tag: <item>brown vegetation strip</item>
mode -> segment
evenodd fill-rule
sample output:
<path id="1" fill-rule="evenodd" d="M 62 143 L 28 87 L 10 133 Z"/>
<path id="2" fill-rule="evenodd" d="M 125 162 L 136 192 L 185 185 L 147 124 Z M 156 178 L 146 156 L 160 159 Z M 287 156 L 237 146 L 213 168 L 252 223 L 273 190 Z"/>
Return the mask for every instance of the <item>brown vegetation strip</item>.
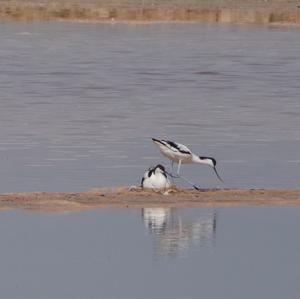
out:
<path id="1" fill-rule="evenodd" d="M 219 207 L 249 205 L 272 205 L 295 206 L 300 205 L 300 189 L 228 189 L 206 190 L 201 191 L 186 189 L 176 189 L 172 190 L 167 193 L 156 191 L 144 191 L 140 189 L 135 189 L 130 191 L 128 187 L 120 187 L 116 188 L 104 188 L 96 189 L 83 193 L 47 193 L 43 192 L 31 193 L 12 193 L 0 195 L 0 210 L 17 208 L 41 211 L 51 211 L 55 212 L 76 211 L 98 208 L 131 208 L 154 207 L 176 207 L 180 208 L 201 207 Z"/>
<path id="2" fill-rule="evenodd" d="M 260 0 L 246 0 L 242 1 L 234 0 L 197 0 L 188 0 L 184 1 L 172 0 L 151 1 L 149 0 L 136 0 L 118 1 L 98 0 L 78 1 L 74 0 L 50 1 L 38 1 L 34 0 L 26 1 L 14 1 L 0 0 L 0 18 L 4 18 L 23 21 L 44 20 L 80 20 L 101 22 L 116 21 L 182 21 L 205 22 L 230 23 L 243 23 L 266 24 L 281 23 L 296 24 L 300 24 L 300 0 L 270 0 L 266 1 Z"/>

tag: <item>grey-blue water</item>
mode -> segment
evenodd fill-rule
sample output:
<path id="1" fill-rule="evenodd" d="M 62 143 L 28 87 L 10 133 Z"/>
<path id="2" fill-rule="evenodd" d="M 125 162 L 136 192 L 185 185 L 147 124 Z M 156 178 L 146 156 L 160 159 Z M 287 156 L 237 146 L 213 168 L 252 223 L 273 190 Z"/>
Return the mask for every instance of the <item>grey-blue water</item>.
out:
<path id="1" fill-rule="evenodd" d="M 52 23 L 6 23 L 0 25 L 0 192 L 27 191 L 83 191 L 92 187 L 138 184 L 145 169 L 156 163 L 168 164 L 151 142 L 150 137 L 166 138 L 186 144 L 196 153 L 215 157 L 225 184 L 218 183 L 211 169 L 198 166 L 183 166 L 183 174 L 204 187 L 299 187 L 300 175 L 300 28 L 162 24 L 149 25 Z M 2 298 L 47 299 L 59 298 L 82 299 L 198 298 L 217 299 L 298 299 L 300 292 L 300 269 L 299 208 L 249 207 L 224 209 L 182 209 L 104 210 L 65 214 L 42 214 L 17 211 L 0 212 L 0 289 Z"/>
<path id="2" fill-rule="evenodd" d="M 43 214 L 14 211 L 0 212 L 0 233 L 1 237 L 0 256 L 0 281 L 1 297 L 8 299 L 22 298 L 27 299 L 51 299 L 55 298 L 74 299 L 92 298 L 119 299 L 150 299 L 154 298 L 179 299 L 185 298 L 264 299 L 298 299 L 300 292 L 299 278 L 300 242 L 299 234 L 300 220 L 300 209 L 288 207 L 244 207 L 246 208 L 204 209 L 187 209 L 103 210 L 66 214 Z"/>
<path id="3" fill-rule="evenodd" d="M 23 23 L 1 22 L 0 30 L 0 192 L 27 191 L 83 191 L 92 187 L 138 184 L 145 170 L 156 163 L 168 164 L 151 142 L 151 137 L 166 138 L 186 144 L 196 153 L 215 157 L 225 184 L 219 184 L 210 168 L 203 166 L 184 166 L 181 173 L 203 187 L 299 187 L 300 175 L 300 28 L 241 26 L 221 26 L 197 24 L 162 24 L 144 25 L 56 23 Z"/>

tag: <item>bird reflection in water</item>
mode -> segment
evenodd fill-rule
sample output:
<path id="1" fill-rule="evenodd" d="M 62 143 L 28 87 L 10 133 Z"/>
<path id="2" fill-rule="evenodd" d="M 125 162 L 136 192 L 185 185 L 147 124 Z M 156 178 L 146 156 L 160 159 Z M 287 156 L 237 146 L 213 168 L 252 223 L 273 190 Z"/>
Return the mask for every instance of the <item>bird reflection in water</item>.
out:
<path id="1" fill-rule="evenodd" d="M 155 247 L 155 254 L 161 255 L 178 256 L 183 256 L 187 255 L 189 249 L 193 247 L 210 246 L 214 246 L 216 232 L 217 216 L 216 212 L 206 212 L 204 215 L 201 210 L 201 214 L 193 217 L 183 217 L 178 209 L 172 208 L 142 208 L 142 218 L 149 233 L 153 235 Z"/>

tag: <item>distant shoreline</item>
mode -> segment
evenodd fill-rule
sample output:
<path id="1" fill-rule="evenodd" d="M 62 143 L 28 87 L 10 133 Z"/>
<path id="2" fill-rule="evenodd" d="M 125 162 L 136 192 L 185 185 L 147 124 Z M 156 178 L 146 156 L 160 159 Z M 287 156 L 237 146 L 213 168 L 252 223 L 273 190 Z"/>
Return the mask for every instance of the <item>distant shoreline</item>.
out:
<path id="1" fill-rule="evenodd" d="M 0 195 L 0 210 L 23 209 L 41 212 L 55 212 L 78 211 L 88 210 L 102 208 L 145 208 L 149 207 L 172 208 L 191 208 L 249 206 L 257 205 L 264 206 L 300 206 L 300 189 L 211 189 L 200 191 L 192 189 L 174 189 L 169 192 L 145 190 L 139 188 L 131 190 L 127 187 L 117 187 L 113 188 L 100 188 L 81 193 L 32 192 L 28 193 L 9 193 Z"/>
<path id="2" fill-rule="evenodd" d="M 59 21 L 63 20 L 78 21 L 105 22 L 197 22 L 211 23 L 263 24 L 300 24 L 300 1 L 276 0 L 247 0 L 243 1 L 231 0 L 213 0 L 209 1 L 205 0 L 194 1 L 190 0 L 180 2 L 175 0 L 155 1 L 143 0 L 145 1 L 131 0 L 125 1 L 91 0 L 81 3 L 74 0 L 68 0 L 56 2 L 52 1 L 39 1 L 35 0 L 29 1 L 7 1 L 0 0 L 0 20 L 28 21 Z"/>

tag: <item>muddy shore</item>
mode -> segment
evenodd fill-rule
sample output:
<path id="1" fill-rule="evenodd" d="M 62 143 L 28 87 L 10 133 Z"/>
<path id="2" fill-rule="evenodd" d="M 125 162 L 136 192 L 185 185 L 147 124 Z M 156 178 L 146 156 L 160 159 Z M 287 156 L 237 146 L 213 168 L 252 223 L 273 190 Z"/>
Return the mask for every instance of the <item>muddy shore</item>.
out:
<path id="1" fill-rule="evenodd" d="M 43 192 L 27 193 L 9 193 L 0 195 L 0 210 L 15 209 L 23 209 L 41 211 L 48 211 L 59 212 L 88 210 L 98 208 L 132 208 L 155 207 L 174 207 L 181 208 L 204 207 L 223 207 L 249 205 L 264 205 L 269 206 L 273 205 L 280 206 L 300 206 L 300 189 L 226 189 L 206 190 L 200 191 L 188 189 L 175 189 L 168 192 L 152 191 L 146 191 L 139 189 L 135 189 L 131 190 L 127 187 L 119 187 L 117 188 L 107 188 L 93 189 L 89 191 L 81 193 L 47 193 Z"/>
<path id="2" fill-rule="evenodd" d="M 38 0 L 25 1 L 15 0 L 17 1 L 0 0 L 0 19 L 6 19 L 24 21 L 66 20 L 75 21 L 108 22 L 151 22 L 155 21 L 170 22 L 200 22 L 223 23 L 277 24 L 300 24 L 300 0 L 247 0 L 243 1 L 233 0 L 197 0 L 188 0 L 184 1 L 172 0 L 151 1 L 149 0 L 128 0 L 124 1 L 118 0 L 111 1 L 105 0 L 90 0 L 83 2 L 74 0 L 52 1 L 36 1 Z"/>

